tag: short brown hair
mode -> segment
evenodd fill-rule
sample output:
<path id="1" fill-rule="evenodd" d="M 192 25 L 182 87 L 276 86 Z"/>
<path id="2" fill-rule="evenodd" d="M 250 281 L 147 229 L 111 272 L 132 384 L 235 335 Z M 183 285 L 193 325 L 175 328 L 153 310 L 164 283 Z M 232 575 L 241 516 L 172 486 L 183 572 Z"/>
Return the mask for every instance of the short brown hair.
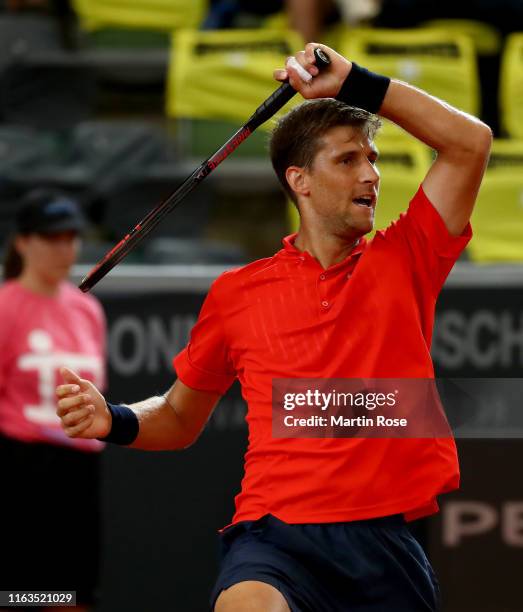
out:
<path id="1" fill-rule="evenodd" d="M 324 98 L 304 102 L 283 116 L 273 130 L 270 141 L 270 152 L 272 164 L 277 176 L 285 191 L 293 201 L 297 201 L 296 196 L 287 181 L 285 174 L 288 167 L 294 165 L 301 167 L 310 167 L 318 151 L 321 147 L 321 137 L 330 129 L 340 126 L 348 126 L 363 130 L 369 138 L 373 139 L 381 124 L 380 118 L 362 109 L 352 107 L 330 98 Z"/>

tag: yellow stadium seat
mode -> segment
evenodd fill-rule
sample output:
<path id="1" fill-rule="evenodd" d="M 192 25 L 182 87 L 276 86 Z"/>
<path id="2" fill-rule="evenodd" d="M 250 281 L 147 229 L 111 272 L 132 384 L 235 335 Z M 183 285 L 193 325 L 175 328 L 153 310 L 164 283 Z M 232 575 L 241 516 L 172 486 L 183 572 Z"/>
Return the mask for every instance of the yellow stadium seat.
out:
<path id="1" fill-rule="evenodd" d="M 431 29 L 438 29 L 448 33 L 468 36 L 472 41 L 476 50 L 479 55 L 494 55 L 500 52 L 502 44 L 502 37 L 500 32 L 494 27 L 487 23 L 480 21 L 465 19 L 438 19 L 425 22 L 421 26 Z"/>
<path id="2" fill-rule="evenodd" d="M 375 230 L 382 229 L 386 227 L 402 213 L 406 210 L 410 201 L 416 192 L 430 167 L 431 157 L 428 148 L 416 141 L 401 141 L 379 136 L 376 142 L 380 154 L 377 166 L 381 174 L 380 191 L 375 218 Z M 297 231 L 299 220 L 296 208 L 290 201 L 288 207 L 288 218 L 290 230 Z M 372 232 L 369 236 L 370 237 L 376 232 Z"/>
<path id="3" fill-rule="evenodd" d="M 418 141 L 398 141 L 385 138 L 381 140 L 377 138 L 377 144 L 379 152 L 378 167 L 381 176 L 380 185 L 380 192 L 375 217 L 375 230 L 386 228 L 390 223 L 398 218 L 401 213 L 406 211 L 409 203 L 419 187 L 429 169 L 431 162 L 430 150 Z"/>
<path id="4" fill-rule="evenodd" d="M 474 237 L 467 248 L 472 260 L 480 263 L 499 262 L 523 262 L 523 141 L 509 140 L 494 141 L 490 162 L 482 184 L 472 218 Z"/>
<path id="5" fill-rule="evenodd" d="M 523 33 L 515 33 L 508 37 L 502 60 L 500 83 L 500 103 L 502 127 L 505 133 L 510 137 L 523 139 Z"/>
<path id="6" fill-rule="evenodd" d="M 479 107 L 479 85 L 476 56 L 473 44 L 468 37 L 442 31 L 421 28 L 410 30 L 367 29 L 356 29 L 348 30 L 342 39 L 339 51 L 343 55 L 369 69 L 409 83 L 422 89 L 464 111 L 477 115 Z M 405 136 L 387 121 L 383 131 L 390 136 Z"/>
<path id="7" fill-rule="evenodd" d="M 74 9 L 79 17 L 83 30 L 94 30 L 109 27 L 148 29 L 167 31 L 180 28 L 198 27 L 201 23 L 208 7 L 208 0 L 73 0 Z"/>
<path id="8" fill-rule="evenodd" d="M 209 31 L 184 30 L 174 33 L 172 41 L 172 53 L 169 69 L 166 107 L 168 116 L 176 120 L 178 141 L 184 153 L 199 157 L 208 155 L 232 134 L 279 85 L 273 78 L 273 69 L 284 64 L 287 56 L 304 47 L 300 35 L 288 30 L 263 30 L 231 30 Z M 272 128 L 276 119 L 303 99 L 297 94 L 272 120 L 265 123 L 237 149 L 235 156 L 255 156 L 266 155 L 267 130 Z"/>
<path id="9" fill-rule="evenodd" d="M 267 16 L 262 20 L 262 27 L 271 30 L 290 30 L 290 25 L 287 13 L 284 11 L 280 11 Z"/>
<path id="10" fill-rule="evenodd" d="M 245 122 L 257 107 L 262 102 L 277 88 L 278 84 L 273 78 L 273 69 L 284 64 L 287 56 L 303 48 L 303 42 L 297 33 L 290 31 L 273 31 L 263 30 L 231 30 L 209 31 L 183 30 L 173 34 L 172 55 L 169 70 L 167 101 L 167 113 L 170 117 L 181 118 L 217 119 Z M 280 114 L 301 101 L 301 97 L 295 96 Z"/>

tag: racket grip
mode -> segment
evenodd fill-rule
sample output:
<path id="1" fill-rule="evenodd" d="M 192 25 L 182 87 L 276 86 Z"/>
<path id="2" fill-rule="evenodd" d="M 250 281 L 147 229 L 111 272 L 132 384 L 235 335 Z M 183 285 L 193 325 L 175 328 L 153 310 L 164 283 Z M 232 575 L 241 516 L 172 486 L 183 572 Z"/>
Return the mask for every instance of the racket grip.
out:
<path id="1" fill-rule="evenodd" d="M 247 124 L 251 130 L 251 131 L 272 117 L 277 112 L 297 93 L 288 82 L 285 82 L 259 106 L 248 121 Z"/>

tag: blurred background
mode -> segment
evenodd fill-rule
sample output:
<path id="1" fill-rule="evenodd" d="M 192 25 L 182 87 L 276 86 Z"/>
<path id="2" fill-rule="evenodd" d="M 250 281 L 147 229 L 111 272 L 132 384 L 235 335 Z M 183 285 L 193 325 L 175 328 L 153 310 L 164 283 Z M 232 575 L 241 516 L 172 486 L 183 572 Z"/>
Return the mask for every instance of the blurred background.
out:
<path id="1" fill-rule="evenodd" d="M 271 72 L 307 41 L 319 40 L 366 67 L 410 82 L 487 121 L 497 137 L 472 221 L 475 237 L 447 282 L 439 302 L 432 350 L 439 377 L 520 377 L 523 359 L 523 3 L 519 0 L 478 0 L 430 3 L 409 0 L 175 0 L 0 0 L 0 235 L 6 243 L 21 196 L 36 187 L 58 188 L 79 200 L 89 223 L 74 280 L 79 280 L 129 229 L 219 147 L 276 87 Z M 164 392 L 173 382 L 172 357 L 183 347 L 210 283 L 222 270 L 273 254 L 280 246 L 282 237 L 296 229 L 296 213 L 279 188 L 266 152 L 270 123 L 257 131 L 171 214 L 142 244 L 95 289 L 108 318 L 109 400 L 126 403 Z M 103 453 L 103 540 L 98 611 L 203 612 L 217 570 L 216 530 L 230 522 L 243 470 L 242 459 L 246 443 L 245 406 L 235 386 L 218 407 L 197 444 L 182 453 L 148 453 L 109 446 Z M 441 497 L 441 514 L 412 525 L 441 578 L 445 612 L 522 612 L 521 579 L 523 563 L 523 441 L 509 440 L 458 440 L 463 475 L 461 491 Z M 377 215 L 377 228 L 385 226 L 405 209 L 432 161 L 433 152 L 394 126 L 386 124 L 378 140 L 382 188 Z"/>

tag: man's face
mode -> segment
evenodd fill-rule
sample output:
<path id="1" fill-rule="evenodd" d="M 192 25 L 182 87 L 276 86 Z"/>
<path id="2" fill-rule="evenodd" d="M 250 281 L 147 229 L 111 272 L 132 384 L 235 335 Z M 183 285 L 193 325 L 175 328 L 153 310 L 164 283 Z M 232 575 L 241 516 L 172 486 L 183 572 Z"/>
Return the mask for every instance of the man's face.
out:
<path id="1" fill-rule="evenodd" d="M 379 189 L 379 174 L 376 164 L 378 153 L 374 145 L 362 130 L 346 126 L 338 126 L 328 131 L 321 139 L 321 145 L 310 168 L 305 170 L 308 189 L 308 200 L 303 204 L 310 207 L 314 218 L 331 233 L 347 238 L 358 237 L 370 232 L 373 228 L 375 208 Z"/>

